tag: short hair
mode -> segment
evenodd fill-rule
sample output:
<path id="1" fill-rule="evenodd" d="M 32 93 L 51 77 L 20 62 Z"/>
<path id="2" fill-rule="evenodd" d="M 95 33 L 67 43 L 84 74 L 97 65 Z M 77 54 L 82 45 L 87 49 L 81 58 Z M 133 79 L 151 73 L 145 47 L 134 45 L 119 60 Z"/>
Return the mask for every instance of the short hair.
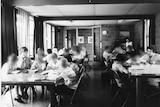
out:
<path id="1" fill-rule="evenodd" d="M 131 58 L 135 57 L 140 53 L 136 51 L 133 51 L 129 53 L 129 54 Z"/>
<path id="2" fill-rule="evenodd" d="M 47 49 L 47 53 L 50 54 L 52 53 L 52 50 L 51 49 Z"/>
<path id="3" fill-rule="evenodd" d="M 153 46 L 149 46 L 146 48 L 154 51 L 154 47 Z"/>
<path id="4" fill-rule="evenodd" d="M 24 52 L 28 52 L 28 48 L 26 47 L 21 47 L 20 50 Z"/>
<path id="5" fill-rule="evenodd" d="M 52 53 L 51 58 L 53 59 L 57 59 L 58 57 L 56 53 Z"/>
<path id="6" fill-rule="evenodd" d="M 8 61 L 10 58 L 12 62 L 14 62 L 18 60 L 17 55 L 13 53 L 8 56 Z"/>
<path id="7" fill-rule="evenodd" d="M 109 49 L 109 46 L 105 46 L 104 48 L 105 50 Z"/>
<path id="8" fill-rule="evenodd" d="M 79 46 L 74 46 L 72 49 L 72 50 L 77 52 L 78 53 L 82 52 L 81 51 L 81 47 Z"/>
<path id="9" fill-rule="evenodd" d="M 125 62 L 127 59 L 127 57 L 123 54 L 119 54 L 116 56 L 116 60 L 121 62 Z"/>
<path id="10" fill-rule="evenodd" d="M 43 49 L 41 48 L 37 48 L 37 53 L 39 51 L 43 51 Z"/>

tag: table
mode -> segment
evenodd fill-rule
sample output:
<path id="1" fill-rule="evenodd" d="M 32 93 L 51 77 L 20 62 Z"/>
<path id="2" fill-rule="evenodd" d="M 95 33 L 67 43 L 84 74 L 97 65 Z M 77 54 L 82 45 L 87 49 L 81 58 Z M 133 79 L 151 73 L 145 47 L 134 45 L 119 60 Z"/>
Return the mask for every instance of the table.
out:
<path id="1" fill-rule="evenodd" d="M 141 101 L 142 103 L 141 94 L 141 79 L 144 78 L 160 78 L 160 65 L 151 65 L 147 64 L 149 65 L 134 65 L 128 69 L 131 75 L 131 77 L 135 77 L 136 79 L 136 107 L 142 107 Z"/>
<path id="2" fill-rule="evenodd" d="M 56 107 L 58 106 L 55 94 L 55 83 L 54 81 L 46 80 L 39 80 L 44 77 L 43 76 L 37 73 L 38 74 L 30 73 L 20 73 L 18 74 L 8 74 L 2 77 L 1 79 L 2 85 L 27 85 L 31 86 L 36 85 L 46 85 L 52 87 L 52 92 L 50 89 L 51 99 L 51 107 Z"/>

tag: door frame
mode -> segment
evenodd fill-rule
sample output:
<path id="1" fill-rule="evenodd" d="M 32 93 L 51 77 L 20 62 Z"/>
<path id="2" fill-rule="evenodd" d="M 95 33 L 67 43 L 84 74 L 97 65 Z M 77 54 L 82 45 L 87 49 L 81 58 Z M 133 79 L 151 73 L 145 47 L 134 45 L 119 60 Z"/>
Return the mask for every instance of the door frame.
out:
<path id="1" fill-rule="evenodd" d="M 94 35 L 94 29 L 96 28 L 100 28 L 100 44 L 99 42 L 100 46 L 99 48 L 100 50 L 100 54 L 99 52 L 100 56 L 100 62 L 102 59 L 102 30 L 101 25 L 97 25 L 99 26 L 93 26 L 92 28 L 92 32 L 93 34 L 91 35 Z M 93 46 L 93 58 L 94 56 L 94 44 L 92 44 Z M 94 38 L 93 36 L 93 40 L 94 42 Z"/>

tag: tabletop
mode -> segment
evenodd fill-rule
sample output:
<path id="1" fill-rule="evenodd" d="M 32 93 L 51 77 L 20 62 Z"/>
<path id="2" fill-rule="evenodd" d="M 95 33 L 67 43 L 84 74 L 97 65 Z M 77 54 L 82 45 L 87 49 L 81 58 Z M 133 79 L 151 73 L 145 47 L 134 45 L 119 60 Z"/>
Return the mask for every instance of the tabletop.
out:
<path id="1" fill-rule="evenodd" d="M 146 76 L 155 77 L 160 77 L 160 65 L 156 64 L 145 64 L 147 65 L 142 64 L 140 65 L 132 65 L 128 70 L 132 77 L 133 76 L 145 76 L 148 77 Z"/>
<path id="2" fill-rule="evenodd" d="M 44 75 L 42 75 L 39 73 L 19 73 L 17 74 L 7 74 L 1 77 L 2 86 L 3 85 L 46 85 L 53 84 L 56 82 L 53 80 L 47 80 Z"/>

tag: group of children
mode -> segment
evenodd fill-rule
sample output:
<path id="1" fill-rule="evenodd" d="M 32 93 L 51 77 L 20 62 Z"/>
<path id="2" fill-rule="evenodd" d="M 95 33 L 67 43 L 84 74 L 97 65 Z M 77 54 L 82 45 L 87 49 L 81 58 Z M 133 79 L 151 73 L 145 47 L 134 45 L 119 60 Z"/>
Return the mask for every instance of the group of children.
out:
<path id="1" fill-rule="evenodd" d="M 154 48 L 152 45 L 151 47 L 147 47 L 147 51 L 145 52 L 141 49 L 140 49 L 136 51 L 132 51 L 128 53 L 124 51 L 124 52 L 118 50 L 116 53 L 115 53 L 114 49 L 111 53 L 107 47 L 108 51 L 108 54 L 107 51 L 105 52 L 103 56 L 105 60 L 106 66 L 111 68 L 108 69 L 114 71 L 115 71 L 123 75 L 127 76 L 129 74 L 128 67 L 132 66 L 132 65 L 149 64 L 160 64 L 160 54 L 156 53 L 155 54 Z M 150 77 L 147 81 L 148 84 L 153 86 L 157 88 L 158 87 L 159 89 L 159 84 L 156 79 L 150 79 Z M 110 65 L 112 66 L 107 66 Z M 159 79 L 158 81 L 160 81 Z"/>
<path id="2" fill-rule="evenodd" d="M 77 49 L 77 47 L 71 50 L 72 54 L 70 54 L 69 50 L 65 49 L 63 49 L 63 53 L 60 54 L 62 55 L 58 55 L 58 53 L 52 53 L 52 50 L 50 49 L 47 50 L 48 54 L 45 56 L 43 49 L 37 49 L 37 53 L 35 56 L 34 61 L 33 61 L 27 56 L 28 52 L 28 50 L 26 47 L 22 47 L 20 50 L 20 54 L 18 57 L 14 54 L 12 54 L 8 57 L 8 61 L 3 65 L 1 70 L 3 75 L 10 74 L 14 72 L 15 70 L 19 70 L 22 72 L 28 73 L 29 70 L 28 69 L 32 70 L 36 73 L 40 73 L 43 75 L 47 75 L 48 79 L 54 79 L 58 85 L 57 87 L 57 91 L 64 92 L 68 93 L 73 92 L 76 87 L 77 82 L 74 82 L 76 81 L 79 74 L 79 67 L 77 63 L 74 63 L 74 61 L 82 60 L 85 56 L 84 53 L 86 52 L 81 52 L 81 50 Z M 16 86 L 17 98 L 16 96 L 15 100 L 21 103 L 23 103 L 28 99 L 28 95 L 27 92 L 28 86 Z M 33 95 L 36 95 L 36 92 L 34 91 L 34 87 L 32 87 L 33 91 Z M 44 88 L 45 87 L 42 87 L 42 91 Z"/>

